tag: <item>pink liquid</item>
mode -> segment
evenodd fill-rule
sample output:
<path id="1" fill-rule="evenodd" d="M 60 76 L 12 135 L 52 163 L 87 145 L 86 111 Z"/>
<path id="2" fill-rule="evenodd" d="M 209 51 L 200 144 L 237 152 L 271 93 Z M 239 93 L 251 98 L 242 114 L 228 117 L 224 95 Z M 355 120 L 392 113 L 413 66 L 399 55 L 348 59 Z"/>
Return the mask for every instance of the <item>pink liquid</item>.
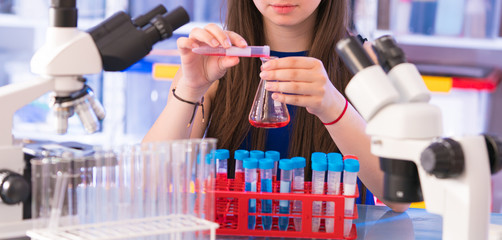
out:
<path id="1" fill-rule="evenodd" d="M 263 122 L 259 122 L 251 120 L 249 120 L 250 124 L 255 127 L 258 128 L 278 128 L 286 126 L 289 122 L 289 118 L 287 121 L 281 122 L 271 123 Z"/>
<path id="2" fill-rule="evenodd" d="M 270 56 L 262 54 L 252 54 L 249 56 L 239 56 L 242 57 L 256 57 L 261 58 L 261 57 L 265 58 L 269 58 Z M 227 56 L 226 54 L 222 53 L 205 53 L 202 55 L 213 56 Z"/>

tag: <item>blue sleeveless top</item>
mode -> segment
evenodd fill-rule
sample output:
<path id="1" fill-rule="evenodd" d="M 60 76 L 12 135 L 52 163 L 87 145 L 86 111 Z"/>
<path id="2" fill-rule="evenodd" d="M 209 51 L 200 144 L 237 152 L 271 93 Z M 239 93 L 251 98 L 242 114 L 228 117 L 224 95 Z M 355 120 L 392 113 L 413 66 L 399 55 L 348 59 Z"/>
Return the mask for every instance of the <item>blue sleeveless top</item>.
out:
<path id="1" fill-rule="evenodd" d="M 266 129 L 266 138 L 265 149 L 258 149 L 264 151 L 274 150 L 279 152 L 281 158 L 288 158 L 289 146 L 289 142 L 290 136 L 292 132 L 292 124 L 288 124 L 287 126 L 280 128 L 276 128 Z M 307 56 L 308 51 L 294 52 L 283 52 L 271 51 L 271 56 L 275 56 L 280 58 L 284 57 L 303 56 Z M 251 133 L 248 134 L 240 146 L 240 149 L 255 150 L 251 144 Z M 374 201 L 373 194 L 367 189 L 366 195 L 366 199 L 365 204 L 374 205 Z M 290 115 L 290 119 L 294 119 L 297 107 L 292 105 L 287 105 L 288 111 Z M 356 199 L 356 203 L 361 204 L 361 192 L 359 197 Z M 358 186 L 361 190 L 362 184 L 358 178 Z"/>

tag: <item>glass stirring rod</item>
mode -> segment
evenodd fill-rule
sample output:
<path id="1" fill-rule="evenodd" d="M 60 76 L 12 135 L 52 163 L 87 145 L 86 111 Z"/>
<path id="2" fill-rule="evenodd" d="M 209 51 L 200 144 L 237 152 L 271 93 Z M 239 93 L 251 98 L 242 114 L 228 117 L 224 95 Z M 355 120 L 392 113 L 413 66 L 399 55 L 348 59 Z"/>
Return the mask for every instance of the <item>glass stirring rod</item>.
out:
<path id="1" fill-rule="evenodd" d="M 231 47 L 226 49 L 222 47 L 217 47 L 215 48 L 207 46 L 203 46 L 192 49 L 192 52 L 199 54 L 213 56 L 227 56 L 250 57 L 263 57 L 267 58 L 270 57 L 270 46 L 249 46 L 244 48 L 236 47 Z"/>

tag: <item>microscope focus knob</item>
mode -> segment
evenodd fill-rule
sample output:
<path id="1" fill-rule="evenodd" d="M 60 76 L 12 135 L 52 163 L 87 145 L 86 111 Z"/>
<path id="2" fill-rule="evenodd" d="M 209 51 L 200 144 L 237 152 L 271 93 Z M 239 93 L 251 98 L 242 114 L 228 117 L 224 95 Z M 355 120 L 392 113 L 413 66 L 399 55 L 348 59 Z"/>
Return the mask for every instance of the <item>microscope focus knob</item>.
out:
<path id="1" fill-rule="evenodd" d="M 426 172 L 435 176 L 442 179 L 455 177 L 459 175 L 463 172 L 464 168 L 464 156 L 461 145 L 453 139 L 448 138 L 444 138 L 437 142 L 435 142 L 430 145 L 422 152 L 421 157 L 421 164 Z"/>
<path id="2" fill-rule="evenodd" d="M 14 172 L 7 170 L 0 170 L 0 198 L 3 203 L 9 205 L 17 204 L 27 200 L 30 194 L 30 187 L 28 183 L 23 176 Z"/>
<path id="3" fill-rule="evenodd" d="M 495 174 L 499 171 L 502 170 L 502 140 L 496 136 L 484 135 L 489 157 L 490 163 L 491 175 Z"/>

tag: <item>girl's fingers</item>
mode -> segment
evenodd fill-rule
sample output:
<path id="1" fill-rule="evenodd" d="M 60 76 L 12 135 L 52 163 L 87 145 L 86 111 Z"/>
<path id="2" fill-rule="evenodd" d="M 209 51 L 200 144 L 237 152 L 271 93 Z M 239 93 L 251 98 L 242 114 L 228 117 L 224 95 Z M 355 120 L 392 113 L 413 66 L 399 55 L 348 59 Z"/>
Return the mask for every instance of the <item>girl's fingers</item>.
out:
<path id="1" fill-rule="evenodd" d="M 177 39 L 177 44 L 178 48 L 182 51 L 191 51 L 192 47 L 193 48 L 199 47 L 199 44 L 195 41 L 192 39 L 185 37 L 181 37 Z"/>
<path id="2" fill-rule="evenodd" d="M 247 47 L 248 45 L 246 41 L 243 37 L 236 33 L 232 31 L 226 31 L 231 41 L 235 46 L 240 47 Z"/>
<path id="3" fill-rule="evenodd" d="M 229 37 L 225 31 L 215 24 L 213 23 L 209 23 L 211 24 L 206 25 L 204 29 L 208 32 L 215 38 L 211 40 L 211 47 L 215 47 L 220 45 L 226 48 L 230 47 L 231 46 L 231 42 Z"/>
<path id="4" fill-rule="evenodd" d="M 220 42 L 209 32 L 207 30 L 196 27 L 191 31 L 188 38 L 193 40 L 196 41 L 202 42 L 212 47 L 216 47 L 220 45 Z"/>
<path id="5" fill-rule="evenodd" d="M 276 81 L 267 81 L 266 85 L 265 86 L 266 90 L 267 90 L 271 92 L 277 92 L 291 94 L 301 95 L 305 95 L 307 96 L 312 95 L 323 96 L 324 94 L 324 90 L 323 88 L 319 88 L 313 87 L 312 83 L 300 82 L 284 82 Z"/>
<path id="6" fill-rule="evenodd" d="M 261 68 L 262 70 L 283 69 L 311 69 L 319 66 L 323 66 L 321 61 L 317 59 L 309 57 L 284 57 L 286 58 L 274 59 L 276 60 L 271 60 L 262 65 Z"/>
<path id="7" fill-rule="evenodd" d="M 277 70 L 268 70 L 260 72 L 260 77 L 265 80 L 293 81 L 314 82 L 321 78 L 325 78 L 327 76 L 320 73 L 312 71 L 311 69 L 279 69 Z"/>
<path id="8" fill-rule="evenodd" d="M 239 57 L 222 57 L 217 61 L 219 61 L 218 63 L 220 70 L 225 70 L 230 67 L 232 67 L 238 64 L 239 62 Z"/>
<path id="9" fill-rule="evenodd" d="M 292 105 L 303 107 L 308 107 L 317 104 L 315 99 L 318 99 L 313 96 L 305 95 L 294 95 L 278 93 L 272 93 L 272 98 L 277 101 Z"/>

